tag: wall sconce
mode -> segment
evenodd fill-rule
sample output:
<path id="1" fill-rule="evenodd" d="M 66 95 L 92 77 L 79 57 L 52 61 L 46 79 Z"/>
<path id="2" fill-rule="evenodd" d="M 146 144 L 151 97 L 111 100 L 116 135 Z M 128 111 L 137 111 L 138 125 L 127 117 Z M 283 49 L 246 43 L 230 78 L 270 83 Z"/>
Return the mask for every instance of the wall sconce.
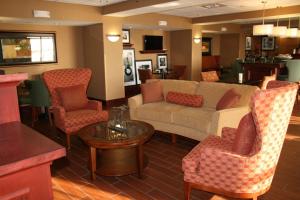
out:
<path id="1" fill-rule="evenodd" d="M 197 37 L 193 38 L 194 43 L 199 44 L 201 42 L 201 38 L 198 37 L 196 38 Z"/>
<path id="2" fill-rule="evenodd" d="M 109 41 L 112 42 L 116 42 L 120 39 L 120 35 L 114 34 L 110 34 L 106 36 Z"/>

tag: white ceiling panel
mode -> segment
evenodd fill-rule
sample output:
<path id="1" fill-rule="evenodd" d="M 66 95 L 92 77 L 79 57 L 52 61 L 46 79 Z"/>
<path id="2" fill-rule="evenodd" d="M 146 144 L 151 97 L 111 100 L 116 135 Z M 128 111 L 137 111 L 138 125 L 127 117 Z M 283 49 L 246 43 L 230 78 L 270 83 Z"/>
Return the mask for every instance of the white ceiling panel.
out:
<path id="1" fill-rule="evenodd" d="M 63 3 L 67 3 L 78 4 L 94 6 L 103 6 L 117 3 L 122 2 L 127 0 L 45 0 L 47 1 L 51 1 Z"/>

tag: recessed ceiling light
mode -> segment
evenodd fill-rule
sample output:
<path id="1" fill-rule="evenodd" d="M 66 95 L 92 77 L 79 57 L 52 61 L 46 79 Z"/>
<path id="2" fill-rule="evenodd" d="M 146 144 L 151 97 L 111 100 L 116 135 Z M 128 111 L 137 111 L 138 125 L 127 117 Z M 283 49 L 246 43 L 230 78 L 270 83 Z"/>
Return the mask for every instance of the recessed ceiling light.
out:
<path id="1" fill-rule="evenodd" d="M 159 8 L 172 7 L 180 5 L 178 2 L 168 2 L 170 3 L 166 3 L 154 5 L 151 7 Z"/>
<path id="2" fill-rule="evenodd" d="M 200 6 L 207 9 L 219 8 L 220 7 L 225 7 L 226 5 L 218 3 L 214 3 L 210 4 L 205 4 Z"/>

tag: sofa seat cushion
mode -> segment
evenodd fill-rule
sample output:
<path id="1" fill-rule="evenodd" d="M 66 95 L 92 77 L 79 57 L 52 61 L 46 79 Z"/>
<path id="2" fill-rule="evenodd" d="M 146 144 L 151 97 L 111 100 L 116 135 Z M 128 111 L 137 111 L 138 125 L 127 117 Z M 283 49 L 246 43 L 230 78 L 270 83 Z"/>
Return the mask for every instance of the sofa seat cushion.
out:
<path id="1" fill-rule="evenodd" d="M 175 104 L 171 104 L 166 102 L 154 102 L 156 103 L 152 103 L 144 104 L 137 108 L 136 113 L 138 118 L 143 119 L 158 121 L 162 122 L 171 123 L 173 122 L 173 114 L 176 112 L 181 110 L 185 108 L 185 106 Z"/>
<path id="2" fill-rule="evenodd" d="M 215 111 L 215 109 L 203 108 L 197 108 L 185 107 L 187 108 L 178 111 L 174 113 L 173 117 L 173 121 L 175 124 L 190 128 L 192 128 L 205 132 L 209 132 L 210 127 L 211 125 L 212 117 Z"/>

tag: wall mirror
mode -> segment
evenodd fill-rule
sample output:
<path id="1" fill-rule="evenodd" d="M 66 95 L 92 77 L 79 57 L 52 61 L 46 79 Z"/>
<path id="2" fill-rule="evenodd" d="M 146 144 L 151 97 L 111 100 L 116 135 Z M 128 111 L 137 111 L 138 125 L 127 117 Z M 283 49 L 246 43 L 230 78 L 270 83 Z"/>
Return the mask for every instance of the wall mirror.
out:
<path id="1" fill-rule="evenodd" d="M 3 66 L 31 64 L 53 63 L 57 63 L 56 40 L 55 33 L 51 33 L 17 32 L 0 32 L 0 65 Z"/>

